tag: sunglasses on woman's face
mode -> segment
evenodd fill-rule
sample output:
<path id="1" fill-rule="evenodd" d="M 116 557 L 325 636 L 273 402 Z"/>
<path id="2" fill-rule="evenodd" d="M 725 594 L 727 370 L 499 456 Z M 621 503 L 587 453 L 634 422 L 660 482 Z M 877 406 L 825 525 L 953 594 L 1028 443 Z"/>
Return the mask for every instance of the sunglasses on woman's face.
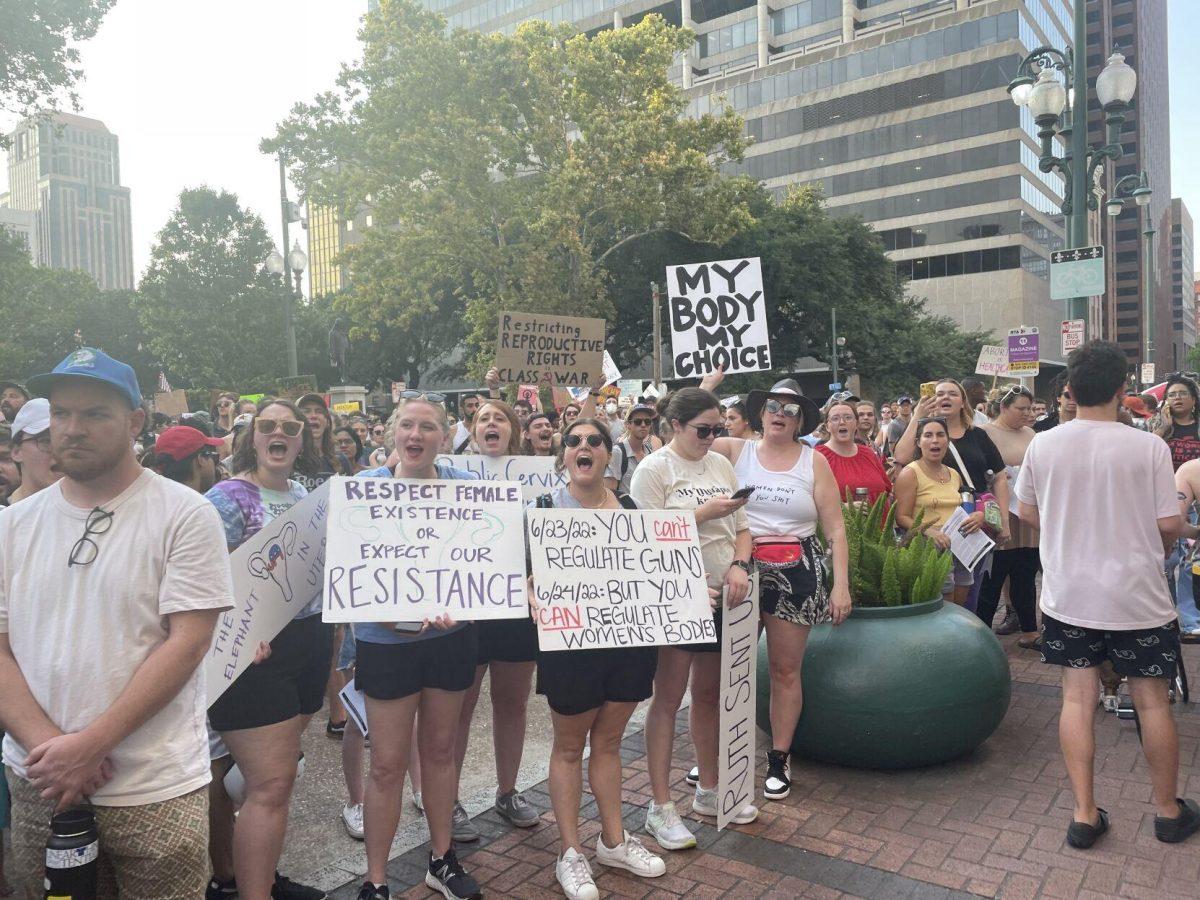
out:
<path id="1" fill-rule="evenodd" d="M 711 437 L 723 437 L 728 433 L 726 428 L 719 425 L 715 426 L 705 425 L 695 425 L 691 423 L 685 423 L 686 427 L 694 428 L 698 438 L 705 441 Z"/>
<path id="2" fill-rule="evenodd" d="M 564 444 L 569 448 L 575 448 L 581 445 L 585 440 L 589 447 L 595 449 L 600 447 L 604 442 L 602 437 L 597 434 L 590 434 L 585 437 L 578 434 L 573 433 L 566 436 L 563 440 Z"/>
<path id="3" fill-rule="evenodd" d="M 233 405 L 233 401 L 227 399 L 219 401 L 218 406 L 223 408 L 227 408 Z"/>
<path id="4" fill-rule="evenodd" d="M 765 403 L 764 407 L 766 412 L 773 414 L 781 414 L 789 418 L 798 418 L 800 414 L 800 405 L 796 403 L 786 403 L 773 399 L 768 399 Z"/>
<path id="5" fill-rule="evenodd" d="M 257 433 L 264 435 L 272 435 L 278 428 L 285 436 L 294 437 L 299 435 L 306 424 L 292 420 L 282 420 L 258 418 L 255 422 Z"/>

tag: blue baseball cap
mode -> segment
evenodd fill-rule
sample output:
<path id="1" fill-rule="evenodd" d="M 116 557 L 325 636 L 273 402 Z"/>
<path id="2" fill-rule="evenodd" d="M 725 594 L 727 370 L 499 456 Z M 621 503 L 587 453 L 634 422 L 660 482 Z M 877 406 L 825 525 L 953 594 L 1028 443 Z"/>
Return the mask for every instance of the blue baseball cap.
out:
<path id="1" fill-rule="evenodd" d="M 84 347 L 74 351 L 58 364 L 51 373 L 34 376 L 27 381 L 30 390 L 40 395 L 48 397 L 55 384 L 65 379 L 85 379 L 106 383 L 116 388 L 134 408 L 140 406 L 142 397 L 134 370 L 128 365 L 114 359 L 102 351 L 94 348 Z"/>

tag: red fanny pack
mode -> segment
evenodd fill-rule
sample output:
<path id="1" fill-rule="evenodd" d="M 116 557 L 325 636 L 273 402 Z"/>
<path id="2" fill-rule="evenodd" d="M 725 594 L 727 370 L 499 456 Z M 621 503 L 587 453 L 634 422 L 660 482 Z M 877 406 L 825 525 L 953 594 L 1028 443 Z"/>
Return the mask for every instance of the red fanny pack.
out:
<path id="1" fill-rule="evenodd" d="M 762 567 L 780 569 L 789 568 L 799 563 L 803 557 L 804 551 L 803 545 L 797 537 L 786 536 L 766 536 L 756 539 L 753 546 L 752 559 Z"/>

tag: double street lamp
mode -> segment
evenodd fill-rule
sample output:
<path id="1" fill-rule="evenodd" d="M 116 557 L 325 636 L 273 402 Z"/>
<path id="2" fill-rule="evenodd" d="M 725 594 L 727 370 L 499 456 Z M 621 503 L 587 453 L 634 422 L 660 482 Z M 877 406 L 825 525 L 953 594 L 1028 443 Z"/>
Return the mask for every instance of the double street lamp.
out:
<path id="1" fill-rule="evenodd" d="M 273 275 L 281 276 L 285 290 L 285 328 L 289 377 L 298 376 L 298 362 L 293 307 L 295 297 L 302 296 L 301 285 L 302 275 L 307 266 L 308 258 L 296 239 L 286 258 L 277 250 L 273 250 L 264 262 L 266 269 Z M 289 271 L 294 279 L 294 287 L 289 281 L 288 276 Z"/>
<path id="2" fill-rule="evenodd" d="M 1149 207 L 1153 192 L 1149 185 L 1147 173 L 1143 171 L 1136 175 L 1127 175 L 1118 180 L 1105 205 L 1107 216 L 1118 217 L 1125 208 L 1125 199 L 1133 199 L 1135 206 L 1144 209 L 1144 217 L 1142 234 L 1144 243 L 1143 268 L 1143 299 L 1145 310 L 1143 363 L 1154 363 L 1154 336 L 1155 332 L 1154 297 L 1154 271 L 1153 240 L 1156 232 L 1152 223 Z"/>
<path id="3" fill-rule="evenodd" d="M 1088 246 L 1088 211 L 1098 209 L 1097 199 L 1091 188 L 1097 168 L 1106 160 L 1117 160 L 1122 156 L 1121 129 L 1137 86 L 1137 74 L 1115 49 L 1096 79 L 1096 94 L 1104 110 L 1106 126 L 1106 144 L 1092 148 L 1087 141 L 1087 109 L 1088 91 L 1086 57 L 1087 36 L 1084 3 L 1075 3 L 1074 22 L 1074 47 L 1063 50 L 1047 46 L 1038 47 L 1024 58 L 1008 90 L 1015 104 L 1029 109 L 1037 126 L 1041 145 L 1039 168 L 1043 173 L 1058 171 L 1068 184 L 1061 208 L 1067 219 L 1067 239 L 1070 250 Z M 1072 298 L 1068 303 L 1068 318 L 1087 320 L 1087 298 Z M 1055 156 L 1053 140 L 1056 134 L 1063 139 L 1067 148 L 1063 156 Z"/>

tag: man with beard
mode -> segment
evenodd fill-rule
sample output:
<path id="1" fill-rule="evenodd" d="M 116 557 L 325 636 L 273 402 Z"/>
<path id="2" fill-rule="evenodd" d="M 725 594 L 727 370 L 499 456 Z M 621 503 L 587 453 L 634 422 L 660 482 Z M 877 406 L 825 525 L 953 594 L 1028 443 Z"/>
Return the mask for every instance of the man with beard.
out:
<path id="1" fill-rule="evenodd" d="M 39 398 L 24 404 L 13 422 L 12 459 L 19 469 L 20 477 L 19 487 L 9 495 L 9 505 L 14 504 L 33 495 L 56 482 L 60 476 L 54 467 L 50 449 L 50 423 L 49 404 L 47 400 Z"/>
<path id="2" fill-rule="evenodd" d="M 12 453 L 13 442 L 10 427 L 0 424 L 0 507 L 7 506 L 11 501 L 11 495 L 19 488 L 21 480 L 19 468 L 13 458 Z"/>
<path id="3" fill-rule="evenodd" d="M 6 381 L 0 381 L 0 420 L 11 423 L 23 405 L 31 398 L 26 389 L 16 382 Z"/>
<path id="4" fill-rule="evenodd" d="M 204 725 L 207 702 L 202 670 L 219 611 L 232 607 L 232 583 L 222 527 L 214 507 L 199 494 L 139 466 L 132 446 L 145 421 L 140 392 L 133 369 L 92 348 L 79 348 L 49 374 L 30 380 L 30 390 L 50 396 L 51 455 L 62 479 L 0 515 L 0 725 L 6 733 L 2 758 L 12 772 L 14 873 L 19 897 L 41 898 L 45 848 L 53 812 L 87 801 L 95 814 L 100 836 L 100 896 L 121 894 L 161 900 L 201 897 L 207 882 L 207 784 L 210 778 Z"/>

